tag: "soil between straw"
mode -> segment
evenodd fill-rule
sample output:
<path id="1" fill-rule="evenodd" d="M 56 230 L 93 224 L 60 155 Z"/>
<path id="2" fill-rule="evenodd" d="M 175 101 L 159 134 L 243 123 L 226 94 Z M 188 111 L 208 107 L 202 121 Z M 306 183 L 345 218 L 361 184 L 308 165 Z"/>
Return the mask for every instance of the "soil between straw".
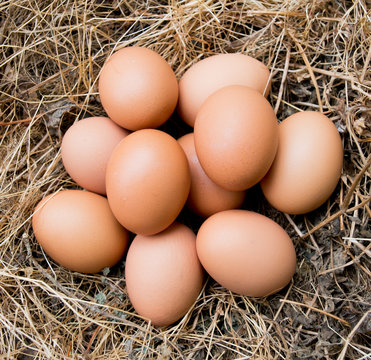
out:
<path id="1" fill-rule="evenodd" d="M 371 247 L 370 210 L 370 143 L 371 139 L 370 12 L 365 1 L 295 1 L 281 0 L 256 2 L 222 1 L 146 1 L 44 1 L 40 2 L 16 0 L 0 3 L 0 205 L 0 358 L 9 359 L 325 359 L 371 359 L 370 266 Z M 104 114 L 97 91 L 97 78 L 106 57 L 116 49 L 132 45 L 145 46 L 157 51 L 171 64 L 178 78 L 196 61 L 216 53 L 241 52 L 258 58 L 271 68 L 272 90 L 269 99 L 280 120 L 299 110 L 321 110 L 333 120 L 341 135 L 345 149 L 343 173 L 336 190 L 327 203 L 306 216 L 287 216 L 271 208 L 262 198 L 258 188 L 252 189 L 244 206 L 269 216 L 285 228 L 294 241 L 298 258 L 298 267 L 292 283 L 280 292 L 265 299 L 254 299 L 233 295 L 210 279 L 194 306 L 182 320 L 168 328 L 154 328 L 134 313 L 125 290 L 124 261 L 103 274 L 87 275 L 71 272 L 59 266 L 44 254 L 33 236 L 30 219 L 35 206 L 42 197 L 56 190 L 79 188 L 65 172 L 61 162 L 59 148 L 63 134 L 76 119 Z M 175 116 L 162 127 L 177 137 L 190 130 Z M 196 230 L 202 221 L 183 211 L 179 219 Z"/>

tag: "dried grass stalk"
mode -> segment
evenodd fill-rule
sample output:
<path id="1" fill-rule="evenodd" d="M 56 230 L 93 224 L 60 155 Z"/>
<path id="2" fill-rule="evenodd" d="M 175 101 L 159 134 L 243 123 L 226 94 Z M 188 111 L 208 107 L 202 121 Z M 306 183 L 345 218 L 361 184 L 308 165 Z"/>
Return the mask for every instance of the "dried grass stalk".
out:
<path id="1" fill-rule="evenodd" d="M 370 352 L 370 205 L 370 143 L 371 139 L 370 14 L 365 1 L 286 0 L 262 1 L 107 1 L 91 2 L 79 0 L 54 1 L 5 0 L 0 3 L 0 165 L 0 295 L 0 359 L 215 359 L 365 359 Z M 345 148 L 344 169 L 338 188 L 328 202 L 319 209 L 305 216 L 285 217 L 261 201 L 256 207 L 283 225 L 294 240 L 298 255 L 298 269 L 292 284 L 279 293 L 266 299 L 250 299 L 233 295 L 210 280 L 192 309 L 180 322 L 169 328 L 154 328 L 134 313 L 126 294 L 122 263 L 108 274 L 86 275 L 70 272 L 51 261 L 37 245 L 29 224 L 34 206 L 44 195 L 62 188 L 76 188 L 61 164 L 59 148 L 63 133 L 79 117 L 103 114 L 97 91 L 97 79 L 105 58 L 116 49 L 136 44 L 156 50 L 171 64 L 178 77 L 196 61 L 216 53 L 241 52 L 254 56 L 268 65 L 272 75 L 272 92 L 270 100 L 280 120 L 299 110 L 323 110 L 334 122 L 341 133 Z"/>

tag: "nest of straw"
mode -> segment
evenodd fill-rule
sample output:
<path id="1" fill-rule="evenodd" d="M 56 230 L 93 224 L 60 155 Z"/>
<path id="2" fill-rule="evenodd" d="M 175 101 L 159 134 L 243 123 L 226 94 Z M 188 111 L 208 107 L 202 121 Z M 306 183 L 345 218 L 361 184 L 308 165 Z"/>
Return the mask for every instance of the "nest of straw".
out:
<path id="1" fill-rule="evenodd" d="M 9 359 L 363 359 L 370 358 L 370 259 L 371 253 L 370 206 L 370 144 L 371 138 L 370 13 L 364 0 L 346 1 L 304 0 L 244 1 L 104 1 L 89 2 L 80 0 L 53 1 L 6 0 L 0 3 L 0 185 L 0 359 Z M 298 257 L 297 270 L 292 282 L 280 292 L 267 298 L 255 299 L 234 295 L 209 279 L 193 307 L 178 323 L 166 328 L 155 328 L 135 313 L 127 297 L 123 273 L 124 262 L 101 274 L 86 275 L 69 271 L 59 266 L 44 254 L 34 237 L 30 221 L 34 207 L 43 196 L 57 190 L 78 188 L 63 169 L 59 149 L 63 133 L 78 118 L 104 114 L 97 91 L 97 80 L 104 61 L 114 50 L 129 45 L 145 46 L 157 51 L 170 63 L 178 78 L 195 62 L 210 55 L 229 52 L 242 52 L 255 57 L 270 67 L 272 78 L 272 91 L 269 99 L 280 120 L 299 110 L 319 110 L 328 115 L 341 133 L 345 151 L 343 172 L 336 190 L 327 203 L 306 216 L 287 216 L 276 211 L 258 197 L 256 208 L 282 225 L 293 239 Z M 178 136 L 183 130 L 182 125 L 177 125 Z"/>

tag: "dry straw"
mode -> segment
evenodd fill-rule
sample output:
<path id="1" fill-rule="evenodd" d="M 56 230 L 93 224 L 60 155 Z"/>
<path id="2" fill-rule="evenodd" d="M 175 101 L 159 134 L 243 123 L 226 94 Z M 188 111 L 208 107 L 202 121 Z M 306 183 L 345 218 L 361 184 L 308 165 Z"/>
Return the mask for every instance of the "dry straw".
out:
<path id="1" fill-rule="evenodd" d="M 96 1 L 68 0 L 64 1 L 4 0 L 0 5 L 0 266 L 0 359 L 348 359 L 370 359 L 370 256 L 371 252 L 370 207 L 370 143 L 371 139 L 370 12 L 365 1 L 285 0 L 263 1 Z M 289 233 L 295 244 L 298 256 L 298 268 L 292 283 L 281 292 L 266 299 L 252 299 L 233 295 L 209 279 L 194 306 L 181 321 L 169 328 L 154 328 L 134 312 L 127 298 L 122 263 L 104 274 L 85 275 L 68 271 L 56 264 L 42 252 L 33 235 L 30 220 L 35 205 L 45 195 L 57 190 L 77 187 L 67 175 L 61 163 L 59 148 L 63 133 L 76 119 L 103 113 L 97 92 L 97 79 L 105 59 L 116 49 L 135 44 L 156 50 L 171 64 L 178 77 L 195 62 L 210 55 L 228 52 L 241 52 L 254 56 L 269 66 L 272 77 L 272 92 L 269 99 L 280 120 L 299 110 L 321 110 L 332 119 L 342 136 L 345 152 L 343 173 L 337 189 L 328 202 L 319 209 L 305 216 L 285 216 L 271 208 L 261 199 L 254 208 L 279 222 Z M 179 125 L 175 128 L 180 134 L 184 129 Z"/>

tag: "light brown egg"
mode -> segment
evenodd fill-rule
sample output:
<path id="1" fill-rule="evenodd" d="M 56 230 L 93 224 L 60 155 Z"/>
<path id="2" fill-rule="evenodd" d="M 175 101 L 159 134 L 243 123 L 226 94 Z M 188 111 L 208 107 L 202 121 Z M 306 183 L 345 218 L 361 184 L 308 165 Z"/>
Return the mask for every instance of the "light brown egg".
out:
<path id="1" fill-rule="evenodd" d="M 135 132 L 127 136 L 115 149 L 108 163 L 106 181 L 108 201 L 115 216 L 124 227 L 137 234 L 150 235 L 162 231 L 174 221 L 182 209 L 187 199 L 190 188 L 190 174 L 187 159 L 182 149 L 175 139 L 160 130 L 144 129 Z"/>
<path id="2" fill-rule="evenodd" d="M 113 266 L 123 257 L 128 245 L 128 232 L 118 222 L 114 217 L 110 209 L 106 198 L 91 192 L 79 190 L 66 190 L 49 195 L 39 203 L 34 213 L 32 220 L 33 231 L 37 240 L 45 252 L 59 264 L 71 270 L 86 273 L 95 273 L 100 271 L 104 268 Z"/>
<path id="3" fill-rule="evenodd" d="M 252 88 L 267 96 L 270 88 L 269 80 L 270 74 L 268 68 L 261 62 L 247 55 L 241 54 L 220 54 L 211 56 L 196 63 L 192 66 L 184 73 L 179 82 L 179 98 L 177 110 L 181 117 L 188 125 L 193 126 L 199 109 L 204 101 L 214 92 L 226 86 L 233 85 L 244 85 Z"/>
<path id="4" fill-rule="evenodd" d="M 151 320 L 152 324 L 159 326 L 166 326 L 172 324 L 186 314 L 196 300 L 202 288 L 204 272 L 197 256 L 196 250 L 195 235 L 191 229 L 180 223 L 174 223 L 164 231 L 158 234 L 150 236 L 137 235 L 130 246 L 127 256 L 125 268 L 125 275 L 128 294 L 132 304 L 137 312 L 142 316 Z"/>
<path id="5" fill-rule="evenodd" d="M 207 217 L 220 211 L 237 208 L 241 206 L 245 197 L 245 191 L 228 191 L 215 184 L 205 173 L 200 164 L 195 150 L 194 141 L 194 133 L 184 135 L 177 140 L 183 149 L 187 157 L 190 168 L 191 178 L 191 188 L 187 202 L 187 206 L 195 213 L 203 217 Z"/>
<path id="6" fill-rule="evenodd" d="M 343 161 L 343 149 L 340 135 L 331 120 L 321 113 L 312 111 L 304 111 L 290 116 L 279 125 L 279 145 L 276 157 L 270 170 L 261 182 L 261 187 L 266 198 L 274 207 L 281 211 L 291 214 L 301 214 L 309 212 L 317 208 L 329 198 L 337 185 L 341 172 Z"/>
<path id="7" fill-rule="evenodd" d="M 120 126 L 132 130 L 136 130 L 146 128 L 156 128 L 165 122 L 173 112 L 176 106 L 178 98 L 178 83 L 174 73 L 169 64 L 156 52 L 147 48 L 133 46 L 121 49 L 109 57 L 102 70 L 99 79 L 99 93 L 102 104 L 109 117 Z"/>
<path id="8" fill-rule="evenodd" d="M 108 118 L 104 117 L 89 117 L 81 120 L 75 123 L 68 129 L 63 138 L 61 148 L 61 154 L 64 167 L 68 173 L 76 183 L 88 190 L 105 195 L 106 193 L 105 179 L 107 163 L 115 146 L 130 132 L 120 127 Z"/>
<path id="9" fill-rule="evenodd" d="M 220 284 L 235 293 L 255 297 L 261 297 L 270 295 L 278 291 L 288 284 L 294 274 L 296 265 L 296 255 L 292 241 L 282 227 L 270 219 L 257 213 L 245 210 L 228 210 L 216 214 L 210 217 L 203 223 L 198 232 L 196 241 L 197 251 L 201 263 L 210 276 Z"/>
<path id="10" fill-rule="evenodd" d="M 278 123 L 274 112 L 268 101 L 257 91 L 244 86 L 235 85 L 223 88 L 212 94 L 203 104 L 197 116 L 194 129 L 195 145 L 198 158 L 202 167 L 211 180 L 227 190 L 238 191 L 246 190 L 259 182 L 269 169 L 275 156 L 278 144 Z"/>

